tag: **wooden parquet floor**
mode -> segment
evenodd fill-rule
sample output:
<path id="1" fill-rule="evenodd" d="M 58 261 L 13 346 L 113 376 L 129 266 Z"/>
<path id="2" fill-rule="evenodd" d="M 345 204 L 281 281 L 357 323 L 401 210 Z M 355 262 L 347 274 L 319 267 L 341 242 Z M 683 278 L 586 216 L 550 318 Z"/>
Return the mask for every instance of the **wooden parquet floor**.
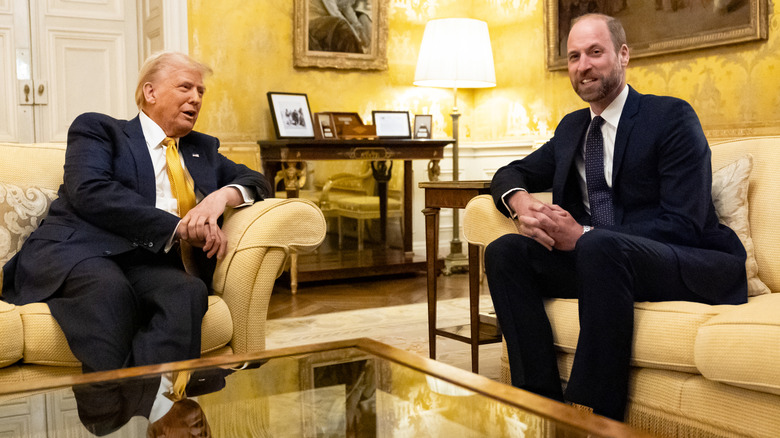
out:
<path id="1" fill-rule="evenodd" d="M 427 302 L 427 282 L 425 273 L 321 282 L 300 283 L 297 294 L 292 295 L 288 284 L 282 281 L 276 282 L 269 306 L 269 319 L 307 316 L 334 312 Z M 458 273 L 456 274 L 439 276 L 437 294 L 439 300 L 468 297 L 468 273 Z M 483 284 L 481 294 L 487 294 L 487 286 Z"/>

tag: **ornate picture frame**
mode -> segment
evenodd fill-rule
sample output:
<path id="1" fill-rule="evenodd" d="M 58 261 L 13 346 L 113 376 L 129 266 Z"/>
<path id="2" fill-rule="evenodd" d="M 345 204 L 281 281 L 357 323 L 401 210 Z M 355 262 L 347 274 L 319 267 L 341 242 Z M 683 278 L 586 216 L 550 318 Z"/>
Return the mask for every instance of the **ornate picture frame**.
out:
<path id="1" fill-rule="evenodd" d="M 339 8 L 336 0 L 295 0 L 293 36 L 294 41 L 293 58 L 295 67 L 310 67 L 344 69 L 387 70 L 388 0 L 359 0 L 351 7 Z"/>
<path id="2" fill-rule="evenodd" d="M 726 0 L 702 1 L 658 0 L 638 3 L 642 9 L 631 10 L 627 3 L 619 1 L 593 0 L 586 2 L 570 0 L 544 0 L 545 12 L 547 70 L 561 70 L 567 68 L 565 46 L 571 20 L 586 12 L 600 12 L 619 18 L 626 30 L 631 58 L 640 58 L 763 39 L 767 39 L 768 17 L 766 0 Z"/>

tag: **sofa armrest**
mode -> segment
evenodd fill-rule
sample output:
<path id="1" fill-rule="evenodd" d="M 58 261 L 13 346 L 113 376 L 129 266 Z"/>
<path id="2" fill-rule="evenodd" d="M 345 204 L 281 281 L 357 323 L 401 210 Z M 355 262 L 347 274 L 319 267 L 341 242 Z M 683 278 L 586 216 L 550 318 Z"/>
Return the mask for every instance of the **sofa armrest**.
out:
<path id="1" fill-rule="evenodd" d="M 3 336 L 0 336 L 0 368 L 10 365 L 22 359 L 24 346 L 23 326 L 21 316 L 18 307 L 0 300 L 0 332 Z"/>
<path id="2" fill-rule="evenodd" d="M 512 219 L 505 216 L 496 209 L 491 195 L 480 195 L 470 200 L 465 209 L 463 220 L 463 229 L 464 235 L 468 243 L 474 244 L 484 248 L 494 240 L 503 235 L 513 233 L 518 233 Z"/>
<path id="3" fill-rule="evenodd" d="M 281 274 L 288 256 L 292 252 L 302 253 L 315 250 L 324 240 L 326 232 L 326 222 L 320 209 L 310 201 L 298 198 L 288 199 L 270 198 L 250 206 L 226 212 L 222 229 L 227 234 L 228 248 L 226 256 L 217 263 L 212 285 L 215 294 L 220 295 L 230 310 L 234 330 L 231 346 L 235 353 L 263 350 L 265 346 L 265 333 L 268 305 L 275 281 Z"/>

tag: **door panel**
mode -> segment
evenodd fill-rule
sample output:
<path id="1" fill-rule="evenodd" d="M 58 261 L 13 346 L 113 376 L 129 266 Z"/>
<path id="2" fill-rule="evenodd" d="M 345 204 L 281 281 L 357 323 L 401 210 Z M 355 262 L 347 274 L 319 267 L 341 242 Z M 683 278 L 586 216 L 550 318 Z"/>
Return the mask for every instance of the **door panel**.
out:
<path id="1" fill-rule="evenodd" d="M 138 67 L 138 55 L 135 0 L 94 0 L 90 2 L 67 0 L 49 0 L 45 2 L 31 2 L 31 31 L 33 43 L 38 49 L 33 59 L 33 79 L 35 83 L 36 98 L 41 99 L 40 104 L 35 106 L 36 141 L 51 142 L 66 142 L 68 126 L 76 116 L 87 111 L 101 112 L 119 118 L 128 118 L 133 116 L 137 110 L 132 99 Z"/>

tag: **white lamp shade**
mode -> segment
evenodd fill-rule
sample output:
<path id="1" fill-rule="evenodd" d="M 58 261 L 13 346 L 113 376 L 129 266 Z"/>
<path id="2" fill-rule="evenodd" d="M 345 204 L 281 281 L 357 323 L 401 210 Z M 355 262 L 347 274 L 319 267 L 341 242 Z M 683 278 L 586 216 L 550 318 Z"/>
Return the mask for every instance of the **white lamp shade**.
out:
<path id="1" fill-rule="evenodd" d="M 414 85 L 421 86 L 451 88 L 479 88 L 492 87 L 496 85 L 493 57 L 487 23 L 479 20 L 464 18 L 448 18 L 429 21 L 426 25 L 416 67 Z"/>

